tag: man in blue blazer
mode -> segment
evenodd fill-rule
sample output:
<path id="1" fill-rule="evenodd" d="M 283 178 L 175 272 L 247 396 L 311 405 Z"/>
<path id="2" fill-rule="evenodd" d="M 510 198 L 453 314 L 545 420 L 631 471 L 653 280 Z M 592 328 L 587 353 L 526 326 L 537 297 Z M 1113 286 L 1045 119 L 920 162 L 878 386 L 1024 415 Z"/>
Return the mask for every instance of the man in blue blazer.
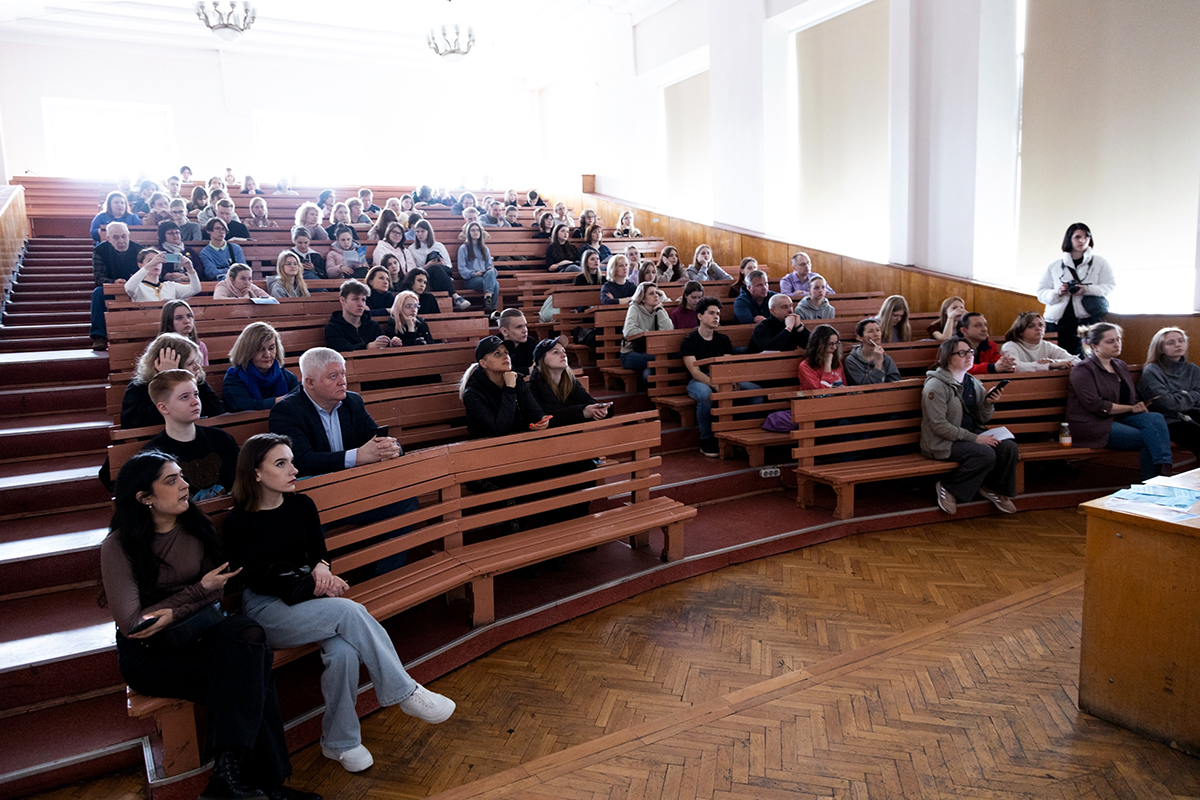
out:
<path id="1" fill-rule="evenodd" d="M 307 351 L 300 357 L 301 383 L 271 409 L 268 426 L 272 433 L 286 435 L 291 439 L 295 466 L 301 478 L 333 472 L 397 458 L 403 453 L 395 437 L 377 435 L 378 427 L 368 412 L 360 395 L 347 391 L 345 360 L 337 351 L 322 346 Z M 345 521 L 357 525 L 365 525 L 413 511 L 418 507 L 418 500 L 412 498 L 355 516 Z M 375 575 L 383 574 L 404 564 L 406 553 L 398 553 L 376 563 Z M 383 537 L 388 539 L 401 534 L 408 528 L 401 528 Z"/>

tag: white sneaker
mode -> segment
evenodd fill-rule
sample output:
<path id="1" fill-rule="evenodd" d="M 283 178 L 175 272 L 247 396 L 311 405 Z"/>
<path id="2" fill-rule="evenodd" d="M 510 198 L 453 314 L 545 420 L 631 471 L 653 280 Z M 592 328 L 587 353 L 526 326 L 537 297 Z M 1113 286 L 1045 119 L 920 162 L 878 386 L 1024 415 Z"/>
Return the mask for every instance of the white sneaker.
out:
<path id="1" fill-rule="evenodd" d="M 467 300 L 461 296 L 454 300 L 454 305 L 456 309 L 461 310 L 471 309 L 471 303 Z"/>
<path id="2" fill-rule="evenodd" d="M 373 765 L 373 756 L 364 745 L 360 744 L 354 748 L 341 752 L 334 752 L 321 748 L 324 756 L 341 764 L 348 772 L 355 773 L 365 770 Z"/>
<path id="3" fill-rule="evenodd" d="M 410 715 L 432 724 L 436 724 L 446 721 L 455 712 L 456 704 L 452 700 L 418 685 L 414 693 L 407 699 L 399 703 L 401 710 Z"/>

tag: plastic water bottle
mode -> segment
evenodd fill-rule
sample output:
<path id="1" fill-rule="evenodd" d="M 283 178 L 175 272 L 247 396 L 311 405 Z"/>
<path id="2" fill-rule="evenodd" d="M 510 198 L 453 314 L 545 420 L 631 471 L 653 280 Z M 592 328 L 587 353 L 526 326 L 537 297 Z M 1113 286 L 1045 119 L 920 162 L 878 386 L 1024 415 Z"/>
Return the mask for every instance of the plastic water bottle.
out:
<path id="1" fill-rule="evenodd" d="M 1061 423 L 1059 438 L 1060 445 L 1064 447 L 1072 447 L 1072 438 L 1068 422 Z"/>

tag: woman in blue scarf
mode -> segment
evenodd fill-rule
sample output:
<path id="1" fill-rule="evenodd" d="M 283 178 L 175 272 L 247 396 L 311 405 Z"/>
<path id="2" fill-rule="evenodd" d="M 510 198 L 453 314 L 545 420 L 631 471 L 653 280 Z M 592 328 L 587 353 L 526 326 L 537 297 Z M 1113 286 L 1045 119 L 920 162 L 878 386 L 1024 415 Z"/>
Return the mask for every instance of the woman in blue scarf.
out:
<path id="1" fill-rule="evenodd" d="M 228 412 L 268 409 L 299 385 L 297 378 L 283 367 L 284 351 L 280 336 L 272 326 L 264 322 L 254 322 L 247 326 L 238 337 L 230 353 L 231 365 L 225 374 L 222 392 L 226 408 Z"/>

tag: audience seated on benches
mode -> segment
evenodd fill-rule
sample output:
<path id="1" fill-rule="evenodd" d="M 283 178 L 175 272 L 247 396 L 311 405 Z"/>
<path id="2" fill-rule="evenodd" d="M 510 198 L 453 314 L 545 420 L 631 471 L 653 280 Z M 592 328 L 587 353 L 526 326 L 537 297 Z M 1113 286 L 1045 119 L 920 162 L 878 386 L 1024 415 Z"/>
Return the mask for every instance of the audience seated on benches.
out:
<path id="1" fill-rule="evenodd" d="M 270 409 L 299 385 L 295 375 L 283 367 L 285 352 L 279 333 L 270 324 L 259 321 L 246 326 L 233 345 L 229 357 L 231 364 L 224 376 L 222 384 L 223 401 L 228 412 Z"/>
<path id="2" fill-rule="evenodd" d="M 151 248 L 143 248 L 137 255 L 139 269 L 125 281 L 123 288 L 131 301 L 160 303 L 166 300 L 185 299 L 200 293 L 201 289 L 200 279 L 191 260 L 185 256 L 181 258 L 181 263 L 189 280 L 188 284 L 179 284 L 163 276 L 167 255 Z M 169 225 L 174 223 L 163 223 Z"/>
<path id="3" fill-rule="evenodd" d="M 645 353 L 645 342 L 629 341 L 636 334 L 659 330 L 673 330 L 673 324 L 663 304 L 663 297 L 656 284 L 647 281 L 638 285 L 631 297 L 622 332 L 624 339 L 621 346 L 621 364 L 622 368 L 639 372 L 648 380 L 648 368 L 654 357 Z M 619 263 L 610 267 L 610 271 L 619 269 L 624 265 Z M 619 270 L 613 277 L 619 279 L 620 275 Z"/>
<path id="4" fill-rule="evenodd" d="M 299 230 L 306 231 L 312 241 L 330 241 L 330 236 L 321 224 L 323 216 L 322 209 L 315 203 L 307 202 L 300 205 L 296 210 L 292 232 L 293 238 Z"/>
<path id="5" fill-rule="evenodd" d="M 926 330 L 929 337 L 939 342 L 956 334 L 962 317 L 966 312 L 965 302 L 961 297 L 951 296 L 944 299 L 940 305 L 939 318 L 928 326 Z"/>
<path id="6" fill-rule="evenodd" d="M 250 215 L 244 222 L 245 227 L 249 229 L 270 229 L 279 227 L 278 223 L 274 220 L 270 219 L 268 207 L 266 202 L 263 198 L 255 196 L 250 202 L 249 207 Z"/>
<path id="7" fill-rule="evenodd" d="M 699 302 L 704 296 L 704 290 L 702 284 L 697 281 L 688 281 L 684 286 L 679 304 L 668 313 L 675 330 L 680 330 L 696 328 L 698 324 L 696 308 Z"/>
<path id="8" fill-rule="evenodd" d="M 656 283 L 671 283 L 685 280 L 685 271 L 680 262 L 677 248 L 669 245 L 662 249 L 656 267 Z M 636 247 L 634 244 L 629 247 Z"/>
<path id="9" fill-rule="evenodd" d="M 104 210 L 96 215 L 90 223 L 90 235 L 94 243 L 99 244 L 101 240 L 100 233 L 101 228 L 106 228 L 110 223 L 117 222 L 129 225 L 138 226 L 142 224 L 140 217 L 129 210 L 128 200 L 122 191 L 113 191 L 107 195 L 104 204 Z"/>
<path id="10" fill-rule="evenodd" d="M 399 705 L 402 711 L 432 724 L 446 721 L 455 711 L 455 702 L 416 683 L 403 667 L 388 633 L 360 603 L 342 597 L 350 585 L 333 572 L 317 507 L 311 499 L 296 491 L 296 470 L 289 438 L 271 433 L 255 435 L 246 441 L 237 469 L 233 509 L 222 522 L 223 543 L 243 569 L 243 602 L 246 614 L 263 628 L 267 644 L 276 649 L 319 643 L 325 668 L 321 682 L 325 708 L 322 723 L 322 753 L 350 772 L 360 772 L 373 764 L 371 752 L 363 745 L 356 707 L 360 663 L 367 668 L 381 706 Z M 279 564 L 287 564 L 292 573 L 281 575 Z"/>
<path id="11" fill-rule="evenodd" d="M 276 275 L 267 277 L 266 281 L 268 293 L 273 297 L 280 299 L 295 297 L 310 297 L 310 291 L 306 283 L 306 276 L 299 257 L 294 251 L 290 250 L 281 251 L 277 259 Z"/>
<path id="12" fill-rule="evenodd" d="M 121 413 L 121 428 L 130 429 L 163 424 L 163 417 L 150 397 L 149 384 L 158 373 L 167 370 L 182 369 L 190 372 L 196 377 L 200 396 L 202 417 L 212 417 L 224 413 L 224 408 L 221 400 L 204 379 L 204 370 L 200 360 L 200 350 L 193 342 L 183 336 L 173 333 L 162 333 L 150 343 L 139 360 L 134 377 L 128 384 L 123 399 Z"/>
<path id="13" fill-rule="evenodd" d="M 458 249 L 456 262 L 459 274 L 468 289 L 483 292 L 484 312 L 490 313 L 499 301 L 499 291 L 498 276 L 491 253 L 486 243 L 492 237 L 478 222 L 467 222 L 458 237 L 463 243 Z"/>
<path id="14" fill-rule="evenodd" d="M 804 356 L 799 365 L 799 382 L 801 390 L 811 390 L 836 387 L 845 385 L 845 378 L 841 360 L 841 350 L 840 337 L 835 328 L 822 324 L 811 332 Z"/>
<path id="15" fill-rule="evenodd" d="M 214 289 L 213 299 L 241 299 L 264 298 L 271 297 L 266 291 L 254 284 L 251 279 L 252 271 L 250 267 L 242 262 L 230 265 L 223 278 Z"/>
<path id="16" fill-rule="evenodd" d="M 1080 329 L 1080 338 L 1089 356 L 1071 370 L 1068 389 L 1066 418 L 1070 428 L 1073 446 L 1140 451 L 1140 467 L 1142 479 L 1171 474 L 1172 458 L 1169 433 L 1166 421 L 1161 413 L 1149 411 L 1146 404 L 1138 399 L 1130 371 L 1126 363 L 1120 359 L 1123 331 L 1119 326 L 1107 322 Z"/>
<path id="17" fill-rule="evenodd" d="M 811 273 L 811 258 L 805 252 L 796 252 L 791 259 L 791 272 L 781 279 L 780 292 L 794 296 L 800 294 L 807 294 L 809 290 L 809 282 L 815 273 Z M 832 287 L 827 287 L 826 293 L 830 295 L 836 294 Z"/>
<path id="18" fill-rule="evenodd" d="M 956 336 L 964 340 L 973 351 L 973 365 L 969 371 L 974 375 L 1013 372 L 1015 362 L 1011 356 L 1002 355 L 1000 349 L 990 341 L 988 323 L 983 314 L 978 312 L 969 312 L 962 315 Z"/>
<path id="19" fill-rule="evenodd" d="M 580 259 L 580 270 L 572 284 L 577 286 L 586 285 L 594 285 L 598 287 L 603 284 L 604 280 L 600 270 L 601 266 L 601 253 L 591 248 L 583 250 Z"/>
<path id="20" fill-rule="evenodd" d="M 459 397 L 466 411 L 469 435 L 473 438 L 486 438 L 533 430 L 543 430 L 549 426 L 551 417 L 545 414 L 534 398 L 528 383 L 513 368 L 513 362 L 505 340 L 497 336 L 487 336 L 479 341 L 475 350 L 475 363 L 470 365 L 464 373 L 460 383 Z"/>
<path id="21" fill-rule="evenodd" d="M 436 344 L 438 340 L 431 333 L 427 323 L 419 315 L 420 299 L 416 293 L 406 289 L 395 296 L 387 320 L 382 324 L 384 335 L 389 337 L 392 347 L 411 347 L 421 345 Z"/>
<path id="22" fill-rule="evenodd" d="M 497 324 L 499 337 L 503 340 L 512 362 L 512 370 L 523 378 L 529 375 L 534 362 L 534 352 L 537 342 L 529 336 L 528 322 L 520 309 L 510 308 L 504 310 L 499 316 Z"/>
<path id="23" fill-rule="evenodd" d="M 547 247 L 545 261 L 546 269 L 550 272 L 558 272 L 562 271 L 571 272 L 578 270 L 580 253 L 576 245 L 570 242 L 571 235 L 569 226 L 559 223 L 553 228 L 550 238 L 550 243 Z"/>
<path id="24" fill-rule="evenodd" d="M 226 583 L 241 570 L 229 570 L 210 519 L 191 502 L 179 465 L 168 456 L 154 451 L 137 454 L 122 467 L 118 476 L 110 531 L 101 546 L 101 570 L 104 595 L 118 629 L 116 640 L 119 670 L 132 689 L 145 694 L 207 703 L 205 745 L 215 762 L 204 796 L 213 798 L 286 797 L 292 800 L 320 800 L 318 795 L 290 790 L 285 795 L 280 791 L 291 770 L 285 733 L 271 676 L 273 654 L 261 627 L 242 614 L 222 615 L 219 604 Z M 137 629 L 147 619 L 154 620 L 147 628 Z"/>
<path id="25" fill-rule="evenodd" d="M 956 514 L 958 502 L 969 502 L 979 493 L 1004 513 L 1014 513 L 1016 509 L 1010 498 L 1016 494 L 1016 471 L 1019 453 L 1015 438 L 1000 439 L 988 432 L 986 425 L 994 413 L 994 403 L 1003 393 L 1003 388 L 997 387 L 989 391 L 971 374 L 972 352 L 963 339 L 948 339 L 939 346 L 937 368 L 929 372 L 922 391 L 921 452 L 929 459 L 958 462 L 958 469 L 936 484 L 935 491 L 939 507 L 948 514 Z"/>
<path id="26" fill-rule="evenodd" d="M 385 256 L 393 254 L 399 261 L 399 268 L 396 274 L 401 276 L 417 266 L 416 260 L 408 248 L 404 227 L 400 222 L 391 222 L 386 227 L 383 238 L 379 241 L 372 253 L 372 264 L 377 265 L 383 265 Z"/>
<path id="27" fill-rule="evenodd" d="M 141 225 L 149 227 L 156 227 L 163 222 L 170 220 L 170 199 L 162 192 L 155 191 L 151 196 L 148 202 L 148 210 L 140 214 L 141 220 Z"/>
<path id="28" fill-rule="evenodd" d="M 805 348 L 809 340 L 810 333 L 804 325 L 801 317 L 795 313 L 793 300 L 789 295 L 781 292 L 771 294 L 768 304 L 769 315 L 758 323 L 753 330 L 747 352 L 751 353 L 772 352 L 788 352 Z"/>
<path id="29" fill-rule="evenodd" d="M 333 226 L 332 242 L 326 255 L 326 268 L 327 276 L 332 279 L 345 278 L 365 278 L 368 268 L 364 248 L 360 248 L 353 239 L 353 229 L 344 224 Z"/>
<path id="30" fill-rule="evenodd" d="M 1200 368 L 1188 361 L 1188 338 L 1182 329 L 1170 327 L 1160 329 L 1151 340 L 1138 386 L 1138 394 L 1150 410 L 1163 414 L 1172 441 L 1187 449 L 1200 458 Z"/>
<path id="31" fill-rule="evenodd" d="M 1013 359 L 1015 372 L 1026 372 L 1070 369 L 1081 360 L 1056 344 L 1044 340 L 1046 325 L 1040 312 L 1023 312 L 1016 319 L 1005 336 L 1005 342 L 1001 347 L 1001 354 Z"/>
<path id="32" fill-rule="evenodd" d="M 771 316 L 769 305 L 771 298 L 776 294 L 769 289 L 767 273 L 757 268 L 757 262 L 754 268 L 744 275 L 748 284 L 741 289 L 734 303 L 734 316 L 737 323 L 742 324 L 758 324 Z"/>
<path id="33" fill-rule="evenodd" d="M 105 310 L 104 285 L 111 283 L 121 285 L 139 269 L 138 254 L 142 247 L 130 241 L 129 227 L 123 222 L 115 221 L 107 224 L 105 228 L 107 240 L 94 247 L 92 262 L 95 287 L 91 297 L 91 316 L 90 333 L 94 351 L 107 349 L 107 331 L 104 314 Z"/>
<path id="34" fill-rule="evenodd" d="M 729 280 L 733 278 L 713 261 L 711 248 L 706 244 L 701 244 L 695 249 L 692 265 L 687 268 L 686 275 L 689 280 L 706 281 Z"/>
<path id="35" fill-rule="evenodd" d="M 188 245 L 184 244 L 185 240 L 181 226 L 172 219 L 159 224 L 157 228 L 157 248 L 162 252 L 179 255 L 190 260 L 192 264 L 197 270 L 201 269 L 202 263 L 197 252 Z M 163 276 L 182 282 L 188 282 L 182 263 L 164 264 Z"/>
<path id="36" fill-rule="evenodd" d="M 216 281 L 223 280 L 227 271 L 232 264 L 245 264 L 245 258 L 241 249 L 237 243 L 226 241 L 227 225 L 218 218 L 213 218 L 205 225 L 205 229 L 209 234 L 210 242 L 200 250 L 200 259 L 203 265 L 205 280 Z"/>
<path id="37" fill-rule="evenodd" d="M 311 248 L 311 237 L 307 230 L 303 227 L 292 230 L 292 237 L 293 245 L 292 252 L 296 254 L 302 265 L 304 278 L 308 280 L 327 279 L 326 264 L 324 256 Z"/>
<path id="38" fill-rule="evenodd" d="M 600 288 L 600 301 L 602 305 L 629 305 L 638 288 L 638 283 L 629 283 L 629 263 L 625 256 L 619 255 L 610 259 L 607 270 L 607 279 Z"/>
<path id="39" fill-rule="evenodd" d="M 607 263 L 612 256 L 612 252 L 606 245 L 602 243 L 603 229 L 599 224 L 592 224 L 586 231 L 583 237 L 583 245 L 581 249 L 581 255 L 589 252 L 596 252 L 599 256 L 601 263 Z"/>
<path id="40" fill-rule="evenodd" d="M 340 309 L 332 313 L 330 319 L 325 326 L 325 338 L 327 346 L 339 352 L 385 349 L 390 346 L 390 339 L 384 335 L 380 326 L 371 316 L 367 307 L 367 299 L 370 293 L 370 288 L 354 279 L 349 279 L 342 283 L 339 294 Z"/>
<path id="41" fill-rule="evenodd" d="M 538 343 L 534 350 L 534 363 L 529 378 L 529 386 L 532 394 L 544 413 L 552 416 L 550 427 L 556 427 L 605 418 L 608 414 L 612 404 L 598 402 L 587 392 L 568 365 L 566 348 L 560 339 L 545 339 Z"/>
<path id="42" fill-rule="evenodd" d="M 187 302 L 182 300 L 169 300 L 164 305 L 162 311 L 158 333 L 176 333 L 190 340 L 199 349 L 201 365 L 208 366 L 209 360 L 208 348 L 203 341 L 199 339 L 196 329 L 193 310 Z"/>
<path id="43" fill-rule="evenodd" d="M 749 284 L 749 274 L 758 269 L 758 264 L 755 258 L 747 256 L 742 259 L 739 265 L 739 270 L 733 283 L 728 287 L 727 294 L 728 298 L 736 300 L 741 295 L 743 291 Z M 744 324 L 753 324 L 751 323 L 741 323 Z"/>
<path id="44" fill-rule="evenodd" d="M 227 239 L 249 239 L 250 235 L 246 225 L 236 218 L 234 211 L 234 203 L 227 198 L 215 202 L 215 216 L 225 224 L 227 229 Z"/>
<path id="45" fill-rule="evenodd" d="M 358 231 L 352 226 L 356 223 L 352 218 L 347 204 L 342 202 L 336 202 L 333 207 L 330 216 L 330 224 L 324 227 L 331 241 L 337 241 L 339 229 L 345 226 L 356 246 L 358 242 Z"/>
<path id="46" fill-rule="evenodd" d="M 719 448 L 712 431 L 711 421 L 712 393 L 715 387 L 705 368 L 696 362 L 733 354 L 733 345 L 729 338 L 720 331 L 722 304 L 716 297 L 704 297 L 697 305 L 698 327 L 684 338 L 680 345 L 680 352 L 684 365 L 690 376 L 686 392 L 696 403 L 696 424 L 701 437 L 700 448 L 704 456 L 715 457 L 719 456 Z M 747 382 L 734 385 L 733 390 L 738 391 L 758 389 L 758 385 Z M 642 284 L 655 288 L 654 284 Z M 663 311 L 660 304 L 657 311 Z"/>
<path id="47" fill-rule="evenodd" d="M 168 454 L 178 462 L 194 503 L 232 491 L 239 448 L 232 436 L 219 428 L 194 424 L 201 416 L 201 400 L 195 376 L 185 368 L 161 371 L 151 381 L 148 388 L 150 398 L 164 420 L 164 431 L 150 439 L 143 448 Z"/>
<path id="48" fill-rule="evenodd" d="M 827 297 L 827 285 L 823 275 L 811 274 L 808 280 L 808 293 L 795 305 L 795 313 L 804 320 L 830 319 L 835 317 L 836 313 L 834 308 L 830 303 Z"/>
<path id="49" fill-rule="evenodd" d="M 178 227 L 181 242 L 194 242 L 202 240 L 202 227 L 197 223 L 187 219 L 187 203 L 182 199 L 173 199 L 168 207 L 171 219 Z M 165 246 L 161 223 L 159 227 L 160 248 Z M 171 249 L 167 252 L 176 252 Z M 195 260 L 198 263 L 198 256 Z"/>
<path id="50" fill-rule="evenodd" d="M 440 313 L 440 308 L 432 291 L 428 291 L 429 281 L 429 274 L 425 269 L 418 267 L 410 270 L 406 273 L 397 287 L 398 292 L 410 291 L 417 295 L 419 300 L 418 314 L 422 316 Z"/>
<path id="51" fill-rule="evenodd" d="M 848 385 L 869 385 L 900 381 L 901 374 L 894 361 L 885 351 L 882 341 L 882 332 L 879 320 L 874 318 L 865 318 L 857 324 L 855 334 L 858 342 L 844 360 L 843 371 Z"/>
<path id="52" fill-rule="evenodd" d="M 432 225 L 426 220 L 420 220 L 414 227 L 414 246 L 411 251 L 417 266 L 425 269 L 428 273 L 429 291 L 446 293 L 452 299 L 455 308 L 460 310 L 469 309 L 471 305 L 469 301 L 454 292 L 452 283 L 451 258 L 444 244 L 437 242 Z"/>
<path id="53" fill-rule="evenodd" d="M 366 272 L 365 283 L 371 291 L 367 298 L 367 307 L 372 317 L 382 318 L 387 316 L 395 298 L 395 294 L 392 290 L 392 279 L 387 265 L 378 265 L 371 268 Z M 396 262 L 395 255 L 390 256 L 392 263 Z"/>
<path id="54" fill-rule="evenodd" d="M 910 310 L 906 299 L 901 295 L 892 295 L 885 299 L 876 317 L 884 331 L 883 341 L 887 343 L 907 342 L 912 341 L 912 330 L 909 320 Z"/>

